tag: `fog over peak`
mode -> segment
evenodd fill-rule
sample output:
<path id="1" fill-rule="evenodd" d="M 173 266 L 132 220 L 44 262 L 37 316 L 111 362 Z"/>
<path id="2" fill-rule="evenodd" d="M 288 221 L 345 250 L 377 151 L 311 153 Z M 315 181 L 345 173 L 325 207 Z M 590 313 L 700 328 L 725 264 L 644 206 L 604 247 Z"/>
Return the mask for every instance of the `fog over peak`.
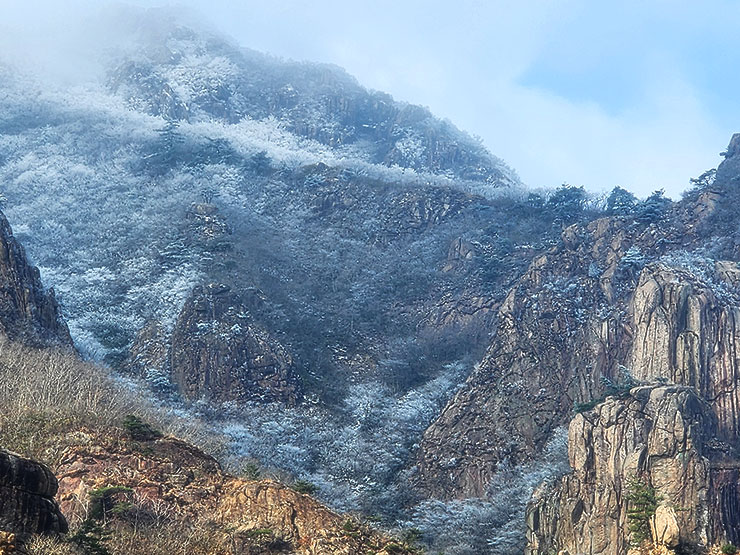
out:
<path id="1" fill-rule="evenodd" d="M 669 17 L 656 6 L 633 2 L 617 7 L 598 7 L 584 0 L 563 2 L 531 1 L 512 6 L 502 2 L 465 1 L 454 6 L 441 2 L 381 2 L 366 6 L 328 0 L 272 3 L 182 0 L 177 6 L 151 0 L 132 0 L 128 3 L 82 0 L 61 3 L 46 0 L 20 3 L 5 1 L 0 29 L 0 60 L 62 84 L 99 80 L 107 56 L 128 46 L 132 36 L 155 35 L 174 20 L 232 38 L 233 43 L 284 58 L 331 63 L 343 67 L 368 88 L 388 92 L 398 99 L 429 107 L 437 115 L 482 138 L 489 149 L 508 161 L 532 187 L 552 187 L 566 181 L 599 192 L 620 184 L 643 197 L 659 187 L 675 198 L 688 186 L 688 179 L 721 161 L 717 155 L 735 129 L 733 122 L 738 116 L 732 102 L 734 52 L 733 33 L 714 33 L 715 22 L 706 13 L 723 13 L 722 29 L 733 27 L 740 14 L 724 1 L 714 0 L 703 8 L 675 7 Z"/>

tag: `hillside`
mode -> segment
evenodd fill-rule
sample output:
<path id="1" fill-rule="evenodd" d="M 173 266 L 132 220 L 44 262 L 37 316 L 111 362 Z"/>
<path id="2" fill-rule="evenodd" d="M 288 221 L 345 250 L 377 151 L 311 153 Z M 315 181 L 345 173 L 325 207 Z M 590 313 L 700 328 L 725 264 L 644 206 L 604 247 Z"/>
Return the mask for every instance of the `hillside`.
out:
<path id="1" fill-rule="evenodd" d="M 420 453 L 421 483 L 436 495 L 458 497 L 487 496 L 501 465 L 520 464 L 547 455 L 546 444 L 561 426 L 569 426 L 570 472 L 559 482 L 543 484 L 529 513 L 529 553 L 571 552 L 618 553 L 630 547 L 630 480 L 641 480 L 653 490 L 661 508 L 673 510 L 670 547 L 700 551 L 713 544 L 738 541 L 739 524 L 735 515 L 738 434 L 736 333 L 738 256 L 736 230 L 728 223 L 737 192 L 736 134 L 721 166 L 700 180 L 680 203 L 664 203 L 646 218 L 636 218 L 634 214 L 600 219 L 566 228 L 557 246 L 533 261 L 501 306 L 496 334 L 481 364 L 425 433 Z"/>
<path id="2" fill-rule="evenodd" d="M 77 348 L 83 356 L 109 365 L 122 376 L 145 380 L 153 392 L 169 404 L 216 421 L 230 436 L 229 460 L 247 460 L 317 485 L 319 497 L 337 510 L 353 510 L 380 517 L 387 526 L 403 525 L 421 500 L 408 480 L 419 436 L 479 358 L 506 290 L 532 259 L 557 237 L 563 216 L 558 203 L 522 191 L 513 173 L 472 139 L 423 110 L 365 90 L 338 69 L 281 61 L 239 49 L 213 34 L 155 21 L 143 27 L 134 25 L 127 48 L 111 54 L 100 81 L 69 91 L 31 79 L 16 69 L 5 69 L 0 83 L 6 100 L 0 114 L 0 178 L 7 212 L 46 284 L 55 290 Z M 412 158 L 399 156 L 401 137 L 419 136 Z M 160 106 L 163 98 L 174 99 L 175 112 Z M 294 88 L 290 101 L 283 98 L 288 82 Z M 594 211 L 588 207 L 572 217 L 585 218 Z"/>
<path id="3" fill-rule="evenodd" d="M 56 474 L 60 490 L 26 491 L 46 507 L 58 503 L 72 529 L 123 553 L 172 551 L 186 544 L 194 551 L 345 553 L 425 549 L 452 554 L 622 553 L 630 544 L 629 489 L 636 478 L 666 499 L 660 514 L 676 511 L 673 547 L 701 549 L 737 538 L 738 363 L 735 356 L 740 250 L 735 213 L 740 172 L 740 138 L 734 136 L 719 168 L 702 176 L 678 203 L 657 192 L 641 201 L 620 187 L 600 198 L 567 184 L 551 190 L 528 190 L 508 167 L 475 139 L 421 108 L 364 88 L 338 67 L 281 60 L 243 48 L 209 30 L 136 9 L 121 19 L 112 42 L 95 53 L 104 66 L 96 81 L 69 86 L 47 83 L 19 67 L 0 67 L 0 190 L 7 220 L 0 219 L 0 395 L 0 447 L 18 452 L 31 472 Z M 37 552 L 73 549 L 67 540 L 37 538 Z M 100 508 L 101 518 L 88 519 L 91 506 Z"/>
<path id="4" fill-rule="evenodd" d="M 135 414 L 215 451 L 225 439 L 206 423 L 156 405 L 139 383 L 114 381 L 105 368 L 83 362 L 70 346 L 68 331 L 59 318 L 51 319 L 39 308 L 53 302 L 53 296 L 42 289 L 36 268 L 30 265 L 2 215 L 0 242 L 8 254 L 0 263 L 6 292 L 25 291 L 28 305 L 6 306 L 1 316 L 0 355 L 0 494 L 0 553 L 60 554 L 217 553 L 235 552 L 242 553 L 410 553 L 415 551 L 408 541 L 392 539 L 354 516 L 336 514 L 306 494 L 314 490 L 307 483 L 295 482 L 292 487 L 261 476 L 257 467 L 246 466 L 248 477 L 239 478 L 224 472 L 218 461 L 193 445 L 158 430 Z M 25 335 L 14 333 L 23 328 Z"/>

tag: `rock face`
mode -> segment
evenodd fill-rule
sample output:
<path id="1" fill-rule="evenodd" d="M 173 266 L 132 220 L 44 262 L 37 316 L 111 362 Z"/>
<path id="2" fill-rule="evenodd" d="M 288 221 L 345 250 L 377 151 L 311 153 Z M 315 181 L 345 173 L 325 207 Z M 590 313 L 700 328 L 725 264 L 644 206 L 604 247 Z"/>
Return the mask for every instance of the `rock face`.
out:
<path id="1" fill-rule="evenodd" d="M 424 486 L 436 496 L 461 498 L 484 495 L 491 476 L 499 462 L 506 458 L 515 464 L 536 453 L 545 443 L 554 429 L 568 422 L 574 404 L 598 397 L 603 389 L 602 376 L 617 377 L 630 345 L 630 332 L 626 309 L 625 284 L 631 283 L 639 269 L 624 261 L 631 245 L 640 244 L 646 252 L 656 252 L 656 229 L 646 228 L 628 230 L 619 219 L 602 219 L 585 226 L 574 226 L 565 230 L 560 244 L 547 254 L 536 259 L 512 289 L 498 310 L 496 334 L 480 366 L 426 432 L 421 448 L 420 473 Z"/>
<path id="2" fill-rule="evenodd" d="M 212 283 L 196 287 L 186 302 L 173 329 L 169 334 L 159 322 L 151 322 L 139 334 L 124 368 L 147 379 L 155 386 L 168 376 L 183 396 L 189 399 L 206 398 L 215 402 L 236 401 L 279 401 L 292 404 L 300 399 L 300 383 L 290 354 L 279 342 L 255 322 L 250 309 L 259 301 L 259 292 L 246 290 L 241 296 L 225 285 Z"/>
<path id="3" fill-rule="evenodd" d="M 0 531 L 10 532 L 22 541 L 32 534 L 42 534 L 63 533 L 67 531 L 67 523 L 54 499 L 58 486 L 56 478 L 46 466 L 0 449 Z"/>
<path id="4" fill-rule="evenodd" d="M 0 332 L 13 340 L 17 340 L 36 345 L 57 345 L 72 346 L 68 329 L 62 318 L 60 309 L 55 299 L 53 290 L 45 291 L 41 284 L 39 270 L 28 262 L 23 246 L 14 238 L 10 225 L 4 215 L 0 214 Z"/>
<path id="5" fill-rule="evenodd" d="M 738 413 L 740 405 L 740 360 L 737 355 L 740 342 L 740 298 L 734 281 L 738 271 L 737 264 L 730 262 L 720 262 L 707 269 L 703 280 L 685 269 L 668 267 L 661 265 L 651 265 L 642 272 L 630 304 L 633 326 L 633 344 L 627 364 L 635 377 L 641 380 L 663 379 L 671 383 L 684 384 L 695 388 L 703 398 L 709 400 L 719 424 L 718 433 L 721 438 L 734 443 L 740 436 Z"/>
<path id="6" fill-rule="evenodd" d="M 628 547 L 626 482 L 636 475 L 653 486 L 664 499 L 652 524 L 654 534 L 667 546 L 707 547 L 711 542 L 738 541 L 738 517 L 738 407 L 740 390 L 737 323 L 740 298 L 737 244 L 722 199 L 735 193 L 729 173 L 736 158 L 729 158 L 716 172 L 723 185 L 696 191 L 656 221 L 613 217 L 565 229 L 557 246 L 533 262 L 498 310 L 496 334 L 482 363 L 425 434 L 420 453 L 421 484 L 438 497 L 484 496 L 499 462 L 536 459 L 555 426 L 571 421 L 574 405 L 582 410 L 602 401 L 606 392 L 628 372 L 637 383 L 668 384 L 637 388 L 628 399 L 609 399 L 593 411 L 576 415 L 570 426 L 570 457 L 574 471 L 554 487 L 543 485 L 528 513 L 529 553 L 624 553 Z"/>
<path id="7" fill-rule="evenodd" d="M 74 435 L 71 446 L 63 453 L 57 472 L 59 478 L 61 507 L 73 523 L 83 521 L 87 515 L 85 504 L 91 490 L 113 485 L 131 489 L 127 496 L 131 509 L 144 515 L 157 516 L 167 523 L 182 523 L 221 531 L 229 550 L 241 553 L 250 553 L 249 540 L 267 533 L 282 543 L 282 550 L 254 551 L 259 553 L 286 552 L 315 555 L 370 553 L 381 552 L 392 541 L 378 533 L 349 524 L 351 520 L 331 511 L 312 498 L 271 480 L 249 481 L 226 475 L 214 459 L 186 443 L 168 436 L 141 444 L 103 438 L 81 432 Z M 387 552 L 408 553 L 397 545 L 398 550 Z M 215 544 L 210 552 L 222 552 Z"/>
<path id="8" fill-rule="evenodd" d="M 738 440 L 737 408 L 740 402 L 740 361 L 737 356 L 740 295 L 737 263 L 711 260 L 668 250 L 687 238 L 689 226 L 675 221 L 661 229 L 653 225 L 642 227 L 614 217 L 566 229 L 557 248 L 534 261 L 498 310 L 496 334 L 482 363 L 425 434 L 420 461 L 421 477 L 427 488 L 440 497 L 484 496 L 490 476 L 502 459 L 518 462 L 536 455 L 555 427 L 568 423 L 574 404 L 589 402 L 604 395 L 604 378 L 617 382 L 626 369 L 639 381 L 663 381 L 695 387 L 701 397 L 709 401 L 718 421 L 720 438 L 733 442 Z"/>
<path id="9" fill-rule="evenodd" d="M 242 300 L 227 287 L 219 284 L 210 284 L 195 289 L 183 308 L 171 337 L 169 364 L 173 381 L 185 396 L 192 399 L 204 396 L 216 401 L 245 400 L 282 401 L 294 404 L 299 396 L 299 386 L 291 358 L 286 349 L 250 320 L 248 309 Z"/>
<path id="10" fill-rule="evenodd" d="M 708 404 L 696 394 L 693 388 L 681 386 L 646 386 L 633 389 L 626 399 L 609 398 L 594 409 L 575 416 L 569 427 L 569 458 L 573 472 L 554 484 L 541 486 L 530 505 L 527 512 L 528 555 L 542 555 L 554 552 L 601 554 L 625 553 L 629 545 L 628 510 L 629 481 L 636 478 L 655 489 L 659 502 L 652 525 L 658 541 L 667 546 L 702 546 L 721 541 L 733 541 L 740 526 L 740 514 L 718 508 L 716 500 L 728 497 L 728 482 L 717 488 L 728 464 L 725 449 L 715 440 L 716 420 Z M 737 504 L 737 482 L 729 496 Z"/>

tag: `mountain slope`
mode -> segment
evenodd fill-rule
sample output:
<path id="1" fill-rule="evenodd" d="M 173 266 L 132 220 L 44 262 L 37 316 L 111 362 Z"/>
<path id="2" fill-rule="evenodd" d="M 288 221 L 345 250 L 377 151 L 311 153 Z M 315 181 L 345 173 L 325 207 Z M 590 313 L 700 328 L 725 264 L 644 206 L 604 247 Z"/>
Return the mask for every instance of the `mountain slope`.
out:
<path id="1" fill-rule="evenodd" d="M 737 195 L 736 135 L 715 179 L 704 179 L 678 203 L 661 203 L 640 211 L 566 228 L 557 246 L 533 261 L 500 308 L 496 334 L 483 361 L 424 435 L 420 453 L 420 483 L 435 495 L 445 497 L 487 496 L 500 469 L 542 457 L 548 438 L 578 413 L 570 425 L 571 474 L 555 487 L 544 486 L 530 511 L 530 552 L 540 554 L 562 549 L 600 553 L 616 552 L 628 545 L 627 484 L 633 478 L 643 479 L 669 502 L 688 511 L 679 516 L 680 544 L 692 549 L 733 537 L 737 524 L 730 508 L 736 503 L 734 474 L 725 472 L 736 467 L 738 372 L 736 319 L 739 304 L 737 230 L 729 221 Z M 685 434 L 676 420 L 675 438 L 649 439 L 651 426 L 663 428 L 662 417 L 638 406 L 648 390 L 633 389 L 640 384 L 680 384 L 702 403 L 701 417 L 709 426 L 692 440 L 689 428 L 698 409 L 687 408 Z M 686 476 L 662 461 L 675 457 L 689 460 L 695 443 L 698 471 Z M 627 416 L 636 409 L 646 421 L 640 423 Z M 674 418 L 669 408 L 664 419 Z M 596 453 L 588 445 L 596 441 Z"/>
<path id="2" fill-rule="evenodd" d="M 695 388 L 709 403 L 725 440 L 734 442 L 736 264 L 740 251 L 733 210 L 739 139 L 734 139 L 713 183 L 709 178 L 677 204 L 655 194 L 641 202 L 619 189 L 603 202 L 590 199 L 582 188 L 565 186 L 545 193 L 523 191 L 512 172 L 474 140 L 424 110 L 366 90 L 337 68 L 280 61 L 241 49 L 214 34 L 140 14 L 121 24 L 126 44 L 108 59 L 102 81 L 74 89 L 52 88 L 6 69 L 0 82 L 0 180 L 10 216 L 46 282 L 55 287 L 77 346 L 86 356 L 108 363 L 118 379 L 144 379 L 160 401 L 224 431 L 222 458 L 228 465 L 257 464 L 288 479 L 314 483 L 319 497 L 333 508 L 380 516 L 385 524 L 419 528 L 427 545 L 452 553 L 520 553 L 524 544 L 524 506 L 535 483 L 562 474 L 563 433 L 575 407 L 583 411 L 638 381 L 670 380 Z"/>
<path id="3" fill-rule="evenodd" d="M 194 425 L 192 416 L 168 416 L 165 410 L 152 405 L 138 384 L 115 382 L 102 368 L 82 362 L 70 345 L 67 329 L 54 311 L 54 319 L 31 320 L 33 303 L 25 314 L 8 309 L 0 313 L 0 444 L 45 460 L 53 469 L 0 447 L 0 552 L 5 553 L 163 553 L 167 552 L 210 553 L 234 550 L 244 553 L 267 553 L 346 554 L 383 552 L 412 553 L 412 547 L 378 532 L 365 523 L 334 513 L 307 495 L 271 480 L 257 481 L 254 470 L 251 481 L 225 474 L 217 461 L 189 443 L 163 434 L 127 411 L 144 412 L 184 431 Z M 57 309 L 52 296 L 44 296 L 35 268 L 30 265 L 1 213 L 0 243 L 5 249 L 0 264 L 6 294 L 24 290 L 27 301 L 42 301 Z M 201 422 L 205 434 L 213 436 L 214 432 Z"/>
<path id="4" fill-rule="evenodd" d="M 138 46 L 113 68 L 108 81 L 109 88 L 137 109 L 170 120 L 203 121 L 216 120 L 235 125 L 246 118 L 257 120 L 274 118 L 295 134 L 364 158 L 369 162 L 446 175 L 463 180 L 480 181 L 496 187 L 516 185 L 518 181 L 514 173 L 476 141 L 447 122 L 439 121 L 427 109 L 394 101 L 389 95 L 366 90 L 340 68 L 333 66 L 283 61 L 237 47 L 220 37 L 170 22 L 160 21 L 155 25 L 150 21 L 143 25 L 139 22 L 135 25 Z"/>
<path id="5" fill-rule="evenodd" d="M 531 260 L 557 235 L 557 213 L 544 197 L 525 198 L 511 172 L 473 140 L 419 108 L 396 103 L 384 95 L 368 92 L 335 68 L 280 62 L 235 48 L 221 38 L 152 20 L 150 28 L 134 32 L 109 62 L 103 81 L 71 89 L 52 87 L 5 67 L 0 84 L 5 101 L 0 111 L 0 184 L 19 235 L 45 279 L 57 292 L 78 350 L 130 377 L 143 378 L 162 401 L 210 418 L 227 433 L 226 461 L 251 460 L 279 474 L 316 483 L 318 496 L 336 510 L 358 510 L 381 517 L 391 527 L 409 518 L 420 499 L 412 489 L 413 456 L 420 434 L 473 366 L 506 290 Z M 230 292 L 226 296 L 200 294 L 210 283 Z M 283 98 L 288 83 L 296 90 L 290 101 Z"/>

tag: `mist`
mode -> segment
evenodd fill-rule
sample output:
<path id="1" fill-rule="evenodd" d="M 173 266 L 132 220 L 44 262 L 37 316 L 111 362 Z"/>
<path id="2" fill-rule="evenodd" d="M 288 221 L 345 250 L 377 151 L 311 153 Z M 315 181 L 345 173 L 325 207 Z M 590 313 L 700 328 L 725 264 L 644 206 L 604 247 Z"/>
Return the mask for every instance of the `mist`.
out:
<path id="1" fill-rule="evenodd" d="M 553 187 L 566 182 L 598 192 L 620 185 L 643 197 L 661 187 L 675 199 L 694 176 L 720 162 L 718 155 L 735 129 L 721 114 L 734 110 L 729 98 L 717 98 L 731 93 L 730 77 L 716 57 L 730 56 L 730 45 L 716 45 L 716 50 L 706 49 L 712 65 L 685 54 L 687 44 L 713 22 L 697 17 L 691 8 L 675 10 L 674 17 L 663 21 L 659 10 L 634 4 L 617 13 L 589 8 L 585 2 L 530 2 L 512 7 L 505 3 L 468 1 L 453 7 L 441 2 L 374 3 L 372 8 L 327 0 L 316 2 L 247 3 L 186 1 L 174 6 L 152 1 L 122 3 L 75 0 L 64 4 L 50 1 L 4 2 L 0 38 L 0 60 L 61 85 L 99 82 L 107 60 L 129 47 L 132 35 L 153 31 L 173 18 L 231 36 L 239 45 L 291 59 L 333 63 L 344 67 L 365 86 L 391 93 L 399 100 L 429 106 L 435 114 L 482 138 L 488 148 L 518 171 L 524 182 L 534 187 Z M 639 22 L 628 38 L 636 46 L 622 47 L 621 29 L 631 28 L 629 21 Z M 738 12 L 718 5 L 732 22 Z"/>

